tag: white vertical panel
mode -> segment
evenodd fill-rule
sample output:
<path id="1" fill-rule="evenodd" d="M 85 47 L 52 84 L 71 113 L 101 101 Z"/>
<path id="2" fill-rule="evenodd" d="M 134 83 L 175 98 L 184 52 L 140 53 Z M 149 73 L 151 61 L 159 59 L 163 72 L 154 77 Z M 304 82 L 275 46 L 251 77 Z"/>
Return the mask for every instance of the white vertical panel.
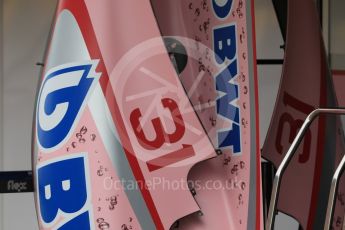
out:
<path id="1" fill-rule="evenodd" d="M 259 102 L 260 136 L 260 147 L 262 147 L 266 138 L 274 108 L 275 103 L 279 88 L 282 70 L 282 65 L 268 65 L 264 66 L 258 66 L 258 76 L 259 98 Z"/>
<path id="2" fill-rule="evenodd" d="M 272 2 L 272 0 L 259 0 L 255 2 L 255 21 L 256 39 L 257 59 L 275 59 L 283 58 L 284 50 L 279 47 L 284 44 L 284 43 Z M 260 142 L 260 146 L 261 148 L 265 140 L 272 116 L 280 82 L 282 70 L 282 65 L 258 65 L 258 78 L 259 96 Z"/>
<path id="3" fill-rule="evenodd" d="M 284 42 L 280 30 L 278 21 L 273 7 L 272 0 L 254 0 L 255 8 L 255 19 L 256 41 L 257 57 L 261 59 L 283 58 L 284 51 L 279 47 L 284 44 Z"/>
<path id="4" fill-rule="evenodd" d="M 0 0 L 0 171 L 4 170 L 3 169 L 3 149 L 4 151 L 3 144 L 3 48 L 2 50 L 3 44 L 3 38 L 2 34 L 3 30 L 3 0 Z M 3 217 L 3 195 L 0 194 L 0 230 L 4 229 L 3 222 L 4 224 Z"/>
<path id="5" fill-rule="evenodd" d="M 4 13 L 3 18 L 3 68 L 4 76 L 3 80 L 4 86 L 3 94 L 4 99 L 3 114 L 4 146 L 4 170 L 8 171 L 17 170 L 24 170 L 31 169 L 31 132 L 35 95 L 40 68 L 35 65 L 35 63 L 42 60 L 46 42 L 48 36 L 55 7 L 57 1 L 37 0 L 24 1 L 22 0 L 2 0 Z M 34 230 L 38 229 L 33 194 L 29 193 L 26 194 L 7 194 L 3 196 L 3 228 L 0 230 L 15 230 L 17 229 Z"/>
<path id="6" fill-rule="evenodd" d="M 345 16 L 344 12 L 345 6 L 345 1 L 341 0 L 330 1 L 330 8 L 329 12 L 330 12 L 329 16 L 330 24 L 329 29 L 330 49 L 332 69 L 345 70 L 345 41 Z"/>

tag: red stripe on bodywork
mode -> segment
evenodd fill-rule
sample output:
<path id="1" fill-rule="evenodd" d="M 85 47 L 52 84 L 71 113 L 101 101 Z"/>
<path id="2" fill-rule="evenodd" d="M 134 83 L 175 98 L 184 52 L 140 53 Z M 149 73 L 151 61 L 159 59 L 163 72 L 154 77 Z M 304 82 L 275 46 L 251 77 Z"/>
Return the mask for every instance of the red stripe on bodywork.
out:
<path id="1" fill-rule="evenodd" d="M 261 186 L 261 164 L 260 147 L 259 124 L 259 112 L 258 89 L 258 84 L 257 63 L 256 56 L 257 58 L 256 44 L 255 21 L 254 0 L 251 0 L 251 9 L 252 31 L 252 38 L 253 60 L 254 81 L 255 87 L 254 85 L 255 97 L 256 131 L 256 162 L 257 166 L 256 175 L 256 229 L 261 229 L 262 224 L 261 221 L 261 215 L 262 211 L 261 204 L 262 193 Z"/>

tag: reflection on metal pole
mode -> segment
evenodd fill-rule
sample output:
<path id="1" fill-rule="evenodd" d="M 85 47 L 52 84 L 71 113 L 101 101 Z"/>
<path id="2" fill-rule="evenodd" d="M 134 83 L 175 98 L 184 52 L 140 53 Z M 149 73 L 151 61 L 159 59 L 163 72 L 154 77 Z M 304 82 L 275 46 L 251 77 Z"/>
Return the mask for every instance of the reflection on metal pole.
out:
<path id="1" fill-rule="evenodd" d="M 279 197 L 279 191 L 281 183 L 281 179 L 285 171 L 291 160 L 298 148 L 303 138 L 305 133 L 315 118 L 322 114 L 328 114 L 345 115 L 345 108 L 326 108 L 322 109 L 317 109 L 310 113 L 306 119 L 303 124 L 287 152 L 284 158 L 277 171 L 274 179 L 272 193 L 269 210 L 266 227 L 266 230 L 273 230 L 274 228 L 275 217 L 276 213 L 277 201 Z"/>
<path id="2" fill-rule="evenodd" d="M 272 190 L 274 175 L 275 175 L 275 171 L 274 167 L 272 163 L 264 160 L 262 158 L 262 182 L 263 196 L 263 200 L 264 218 L 266 221 L 268 213 L 271 197 L 271 194 Z M 265 223 L 264 223 L 265 225 L 267 224 Z"/>

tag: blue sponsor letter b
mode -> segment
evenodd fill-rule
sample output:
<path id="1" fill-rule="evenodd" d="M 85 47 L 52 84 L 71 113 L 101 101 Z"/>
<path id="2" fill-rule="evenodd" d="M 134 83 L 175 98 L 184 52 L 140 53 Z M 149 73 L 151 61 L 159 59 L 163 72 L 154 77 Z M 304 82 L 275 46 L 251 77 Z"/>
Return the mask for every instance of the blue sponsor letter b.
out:
<path id="1" fill-rule="evenodd" d="M 59 211 L 69 215 L 77 212 L 83 208 L 87 201 L 87 189 L 84 160 L 84 156 L 70 159 L 52 163 L 39 168 L 37 172 L 38 184 L 38 194 L 41 217 L 45 223 L 51 223 L 59 216 Z"/>

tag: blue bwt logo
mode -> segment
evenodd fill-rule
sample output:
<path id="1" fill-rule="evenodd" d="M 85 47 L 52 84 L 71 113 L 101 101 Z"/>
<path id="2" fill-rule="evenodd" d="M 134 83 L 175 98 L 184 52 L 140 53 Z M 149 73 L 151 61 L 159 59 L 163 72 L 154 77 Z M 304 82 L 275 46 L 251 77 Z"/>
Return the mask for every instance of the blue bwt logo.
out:
<path id="1" fill-rule="evenodd" d="M 235 22 L 230 24 L 227 24 L 213 28 L 213 46 L 215 54 L 214 60 L 216 64 L 223 67 L 223 70 L 215 76 L 216 84 L 216 90 L 218 91 L 217 106 L 217 113 L 219 118 L 228 120 L 231 125 L 225 129 L 217 131 L 217 135 L 218 147 L 222 149 L 232 149 L 233 154 L 241 154 L 242 150 L 241 143 L 241 129 L 240 124 L 241 112 L 239 106 L 236 104 L 240 97 L 239 88 L 236 78 L 238 77 L 237 43 L 237 26 Z M 231 10 L 233 1 L 231 0 L 212 0 L 213 9 L 216 16 L 222 20 L 228 16 Z"/>
<path id="2" fill-rule="evenodd" d="M 54 150 L 67 139 L 83 110 L 90 94 L 98 82 L 100 74 L 95 72 L 99 60 L 94 61 L 87 61 L 80 63 L 76 63 L 59 66 L 48 71 L 40 90 L 38 100 L 36 116 L 37 137 L 40 147 L 46 150 Z"/>
<path id="3" fill-rule="evenodd" d="M 88 170 L 88 161 L 85 154 L 79 154 L 69 158 L 39 166 L 37 169 L 37 179 L 38 199 L 40 211 L 40 216 L 45 226 L 50 227 L 56 224 L 59 220 L 59 218 L 64 217 L 64 220 L 57 225 L 61 226 L 56 228 L 59 230 L 82 229 L 91 229 L 92 209 L 90 198 L 90 190 Z"/>

